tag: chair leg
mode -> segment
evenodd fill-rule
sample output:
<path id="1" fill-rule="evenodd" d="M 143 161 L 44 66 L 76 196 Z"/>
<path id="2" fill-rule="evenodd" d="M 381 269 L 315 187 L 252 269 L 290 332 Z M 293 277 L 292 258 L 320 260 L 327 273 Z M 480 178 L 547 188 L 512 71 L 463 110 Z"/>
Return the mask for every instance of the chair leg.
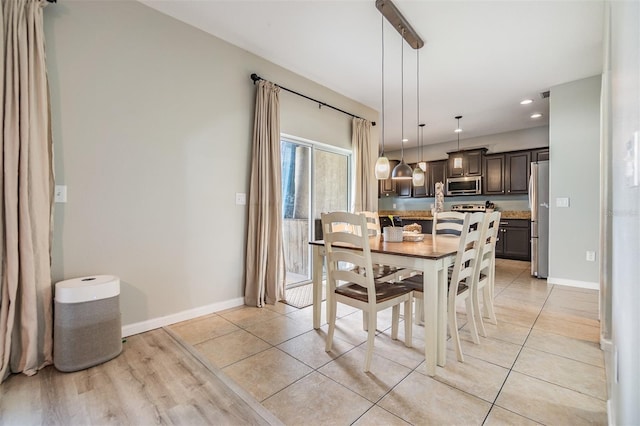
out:
<path id="1" fill-rule="evenodd" d="M 415 324 L 420 325 L 424 325 L 424 313 L 423 294 L 422 292 L 418 292 L 416 297 L 414 298 L 415 300 L 415 315 L 414 320 Z"/>
<path id="2" fill-rule="evenodd" d="M 477 321 L 478 329 L 479 334 L 484 337 L 487 337 L 486 330 L 484 324 L 482 312 L 480 308 L 479 301 L 479 296 L 477 290 L 473 295 L 473 300 L 475 319 Z M 487 288 L 486 285 L 483 289 L 483 295 Z M 485 301 L 483 308 L 486 308 L 486 303 Z"/>
<path id="3" fill-rule="evenodd" d="M 457 358 L 459 362 L 464 362 L 464 358 L 462 352 L 458 329 L 457 324 L 457 318 L 455 309 L 449 309 L 448 315 L 450 320 L 448 320 L 451 337 L 454 343 Z"/>
<path id="4" fill-rule="evenodd" d="M 367 349 L 364 368 L 364 372 L 369 372 L 373 353 L 374 346 L 374 342 L 376 330 L 377 315 L 368 315 L 368 328 Z"/>
<path id="5" fill-rule="evenodd" d="M 391 334 L 392 340 L 397 340 L 399 321 L 399 311 L 400 307 L 398 303 L 392 307 L 392 329 Z"/>
<path id="6" fill-rule="evenodd" d="M 335 296 L 331 298 L 331 301 L 327 301 L 328 305 L 327 320 L 329 326 L 328 331 L 325 349 L 326 353 L 327 352 L 331 351 L 332 347 L 333 339 L 335 328 L 336 319 L 337 303 Z"/>
<path id="7" fill-rule="evenodd" d="M 497 324 L 497 320 L 493 303 L 493 292 L 491 287 L 488 285 L 483 288 L 483 306 L 485 310 L 486 315 L 484 316 L 488 317 L 493 324 Z"/>
<path id="8" fill-rule="evenodd" d="M 410 296 L 408 300 L 404 302 L 404 313 L 405 341 L 405 346 L 411 348 L 412 346 L 412 320 L 413 312 L 412 314 L 413 300 L 413 296 Z"/>
<path id="9" fill-rule="evenodd" d="M 367 312 L 363 310 L 362 312 L 363 314 L 363 329 L 364 331 L 368 331 L 368 314 Z"/>
<path id="10" fill-rule="evenodd" d="M 466 305 L 467 316 L 468 322 L 470 325 L 472 339 L 475 344 L 480 344 L 476 322 L 476 317 L 471 294 L 469 294 L 465 301 Z"/>

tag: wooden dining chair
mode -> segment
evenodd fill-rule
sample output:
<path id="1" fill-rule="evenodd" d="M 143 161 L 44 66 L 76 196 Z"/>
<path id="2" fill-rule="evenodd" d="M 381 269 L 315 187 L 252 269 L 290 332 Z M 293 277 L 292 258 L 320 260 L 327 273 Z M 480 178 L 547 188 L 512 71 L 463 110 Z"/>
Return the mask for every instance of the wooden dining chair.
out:
<path id="1" fill-rule="evenodd" d="M 432 236 L 434 245 L 438 234 L 452 237 L 459 237 L 463 229 L 463 224 L 466 213 L 450 211 L 448 212 L 437 212 L 433 214 L 432 231 Z M 409 280 L 416 291 L 421 291 L 422 287 L 422 274 L 415 274 L 404 275 L 400 274 L 398 278 L 404 281 Z M 417 297 L 415 300 L 415 324 L 422 324 L 424 316 L 422 298 Z M 420 290 L 416 289 L 419 283 Z"/>
<path id="2" fill-rule="evenodd" d="M 480 240 L 480 235 L 485 213 L 456 213 L 463 217 L 460 227 L 459 243 L 455 261 L 448 273 L 447 315 L 450 334 L 454 342 L 457 358 L 460 362 L 464 361 L 460 342 L 456 312 L 457 301 L 464 300 L 468 322 L 470 326 L 472 338 L 475 344 L 480 343 L 476 326 L 472 294 L 473 296 L 476 286 L 474 280 L 475 265 L 478 259 Z M 419 275 L 400 281 L 417 292 L 423 292 L 423 277 Z M 416 300 L 422 298 L 416 296 Z"/>
<path id="3" fill-rule="evenodd" d="M 476 320 L 480 335 L 487 337 L 486 330 L 484 326 L 483 316 L 488 318 L 493 324 L 497 324 L 497 320 L 493 302 L 494 297 L 495 275 L 495 251 L 501 214 L 500 212 L 495 211 L 485 215 L 485 219 L 482 225 L 479 250 L 479 259 L 476 264 L 476 268 L 474 280 L 476 283 L 476 290 L 473 294 L 474 311 L 476 316 Z M 482 292 L 482 310 L 480 310 L 480 292 Z"/>
<path id="4" fill-rule="evenodd" d="M 453 236 L 459 236 L 462 232 L 465 213 L 452 211 L 448 211 L 446 212 L 437 212 L 433 214 L 432 235 L 434 237 L 441 234 Z"/>
<path id="5" fill-rule="evenodd" d="M 412 289 L 404 285 L 374 280 L 374 272 L 365 215 L 342 212 L 335 212 L 321 214 L 324 237 L 327 266 L 327 304 L 328 308 L 327 319 L 329 327 L 325 350 L 331 351 L 336 323 L 337 303 L 341 303 L 360 309 L 367 315 L 367 348 L 364 369 L 365 373 L 370 370 L 377 324 L 377 312 L 392 307 L 392 339 L 397 339 L 400 313 L 400 304 L 404 302 L 405 322 L 405 346 L 412 347 L 412 310 L 413 294 Z M 335 231 L 334 223 L 345 223 L 350 225 L 353 232 Z M 348 264 L 357 266 L 356 268 L 343 266 Z M 345 243 L 350 249 L 344 249 Z"/>
<path id="6" fill-rule="evenodd" d="M 374 279 L 382 281 L 392 281 L 398 278 L 399 275 L 403 273 L 403 269 L 388 265 L 378 264 L 374 264 Z M 369 237 L 380 238 L 382 234 L 378 212 L 366 211 L 357 212 L 365 215 L 367 222 L 367 229 Z"/>

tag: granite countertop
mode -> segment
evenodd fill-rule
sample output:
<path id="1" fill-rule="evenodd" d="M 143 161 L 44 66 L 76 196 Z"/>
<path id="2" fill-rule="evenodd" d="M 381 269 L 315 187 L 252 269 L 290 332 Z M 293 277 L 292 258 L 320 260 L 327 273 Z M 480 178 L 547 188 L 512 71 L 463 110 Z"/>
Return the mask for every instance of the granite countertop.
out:
<path id="1" fill-rule="evenodd" d="M 380 216 L 386 216 L 390 215 L 397 216 L 403 219 L 426 220 L 432 220 L 433 218 L 430 211 L 421 210 L 417 211 L 405 210 L 407 211 L 396 211 L 382 210 L 378 212 Z M 501 219 L 519 219 L 530 220 L 531 216 L 530 211 L 510 211 L 501 211 Z"/>

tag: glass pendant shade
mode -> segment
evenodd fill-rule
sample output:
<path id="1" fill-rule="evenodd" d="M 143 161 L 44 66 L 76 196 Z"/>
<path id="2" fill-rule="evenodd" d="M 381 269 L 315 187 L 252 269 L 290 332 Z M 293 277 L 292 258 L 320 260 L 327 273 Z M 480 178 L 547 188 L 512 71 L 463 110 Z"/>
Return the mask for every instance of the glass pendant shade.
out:
<path id="1" fill-rule="evenodd" d="M 418 167 L 424 172 L 428 171 L 427 170 L 427 163 L 425 161 L 421 161 L 417 163 Z"/>
<path id="2" fill-rule="evenodd" d="M 462 168 L 462 159 L 461 157 L 457 157 L 455 158 L 454 159 L 454 163 L 453 167 L 457 169 L 460 168 Z"/>
<path id="3" fill-rule="evenodd" d="M 379 180 L 383 180 L 389 178 L 390 172 L 390 166 L 388 158 L 383 155 L 377 159 L 375 167 L 375 177 Z"/>
<path id="4" fill-rule="evenodd" d="M 413 171 L 409 165 L 408 165 L 402 160 L 399 164 L 395 166 L 392 172 L 392 179 L 413 179 Z"/>
<path id="5" fill-rule="evenodd" d="M 424 172 L 420 167 L 416 166 L 413 171 L 412 178 L 413 187 L 414 186 L 424 186 L 425 180 L 425 176 Z"/>

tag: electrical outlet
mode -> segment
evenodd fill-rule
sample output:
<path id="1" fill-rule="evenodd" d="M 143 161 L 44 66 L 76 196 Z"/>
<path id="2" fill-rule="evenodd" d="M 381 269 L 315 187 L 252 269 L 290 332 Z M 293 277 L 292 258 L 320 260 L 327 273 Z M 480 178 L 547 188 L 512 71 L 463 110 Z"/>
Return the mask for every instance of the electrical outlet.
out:
<path id="1" fill-rule="evenodd" d="M 586 261 L 593 262 L 595 262 L 595 251 L 586 251 Z"/>
<path id="2" fill-rule="evenodd" d="M 557 198 L 556 199 L 556 207 L 569 207 L 570 201 L 569 202 L 569 197 L 559 197 Z"/>
<path id="3" fill-rule="evenodd" d="M 246 193 L 236 193 L 235 196 L 236 201 L 236 205 L 246 205 Z"/>
<path id="4" fill-rule="evenodd" d="M 394 203 L 393 202 L 393 207 L 391 208 L 396 209 L 397 205 Z"/>

